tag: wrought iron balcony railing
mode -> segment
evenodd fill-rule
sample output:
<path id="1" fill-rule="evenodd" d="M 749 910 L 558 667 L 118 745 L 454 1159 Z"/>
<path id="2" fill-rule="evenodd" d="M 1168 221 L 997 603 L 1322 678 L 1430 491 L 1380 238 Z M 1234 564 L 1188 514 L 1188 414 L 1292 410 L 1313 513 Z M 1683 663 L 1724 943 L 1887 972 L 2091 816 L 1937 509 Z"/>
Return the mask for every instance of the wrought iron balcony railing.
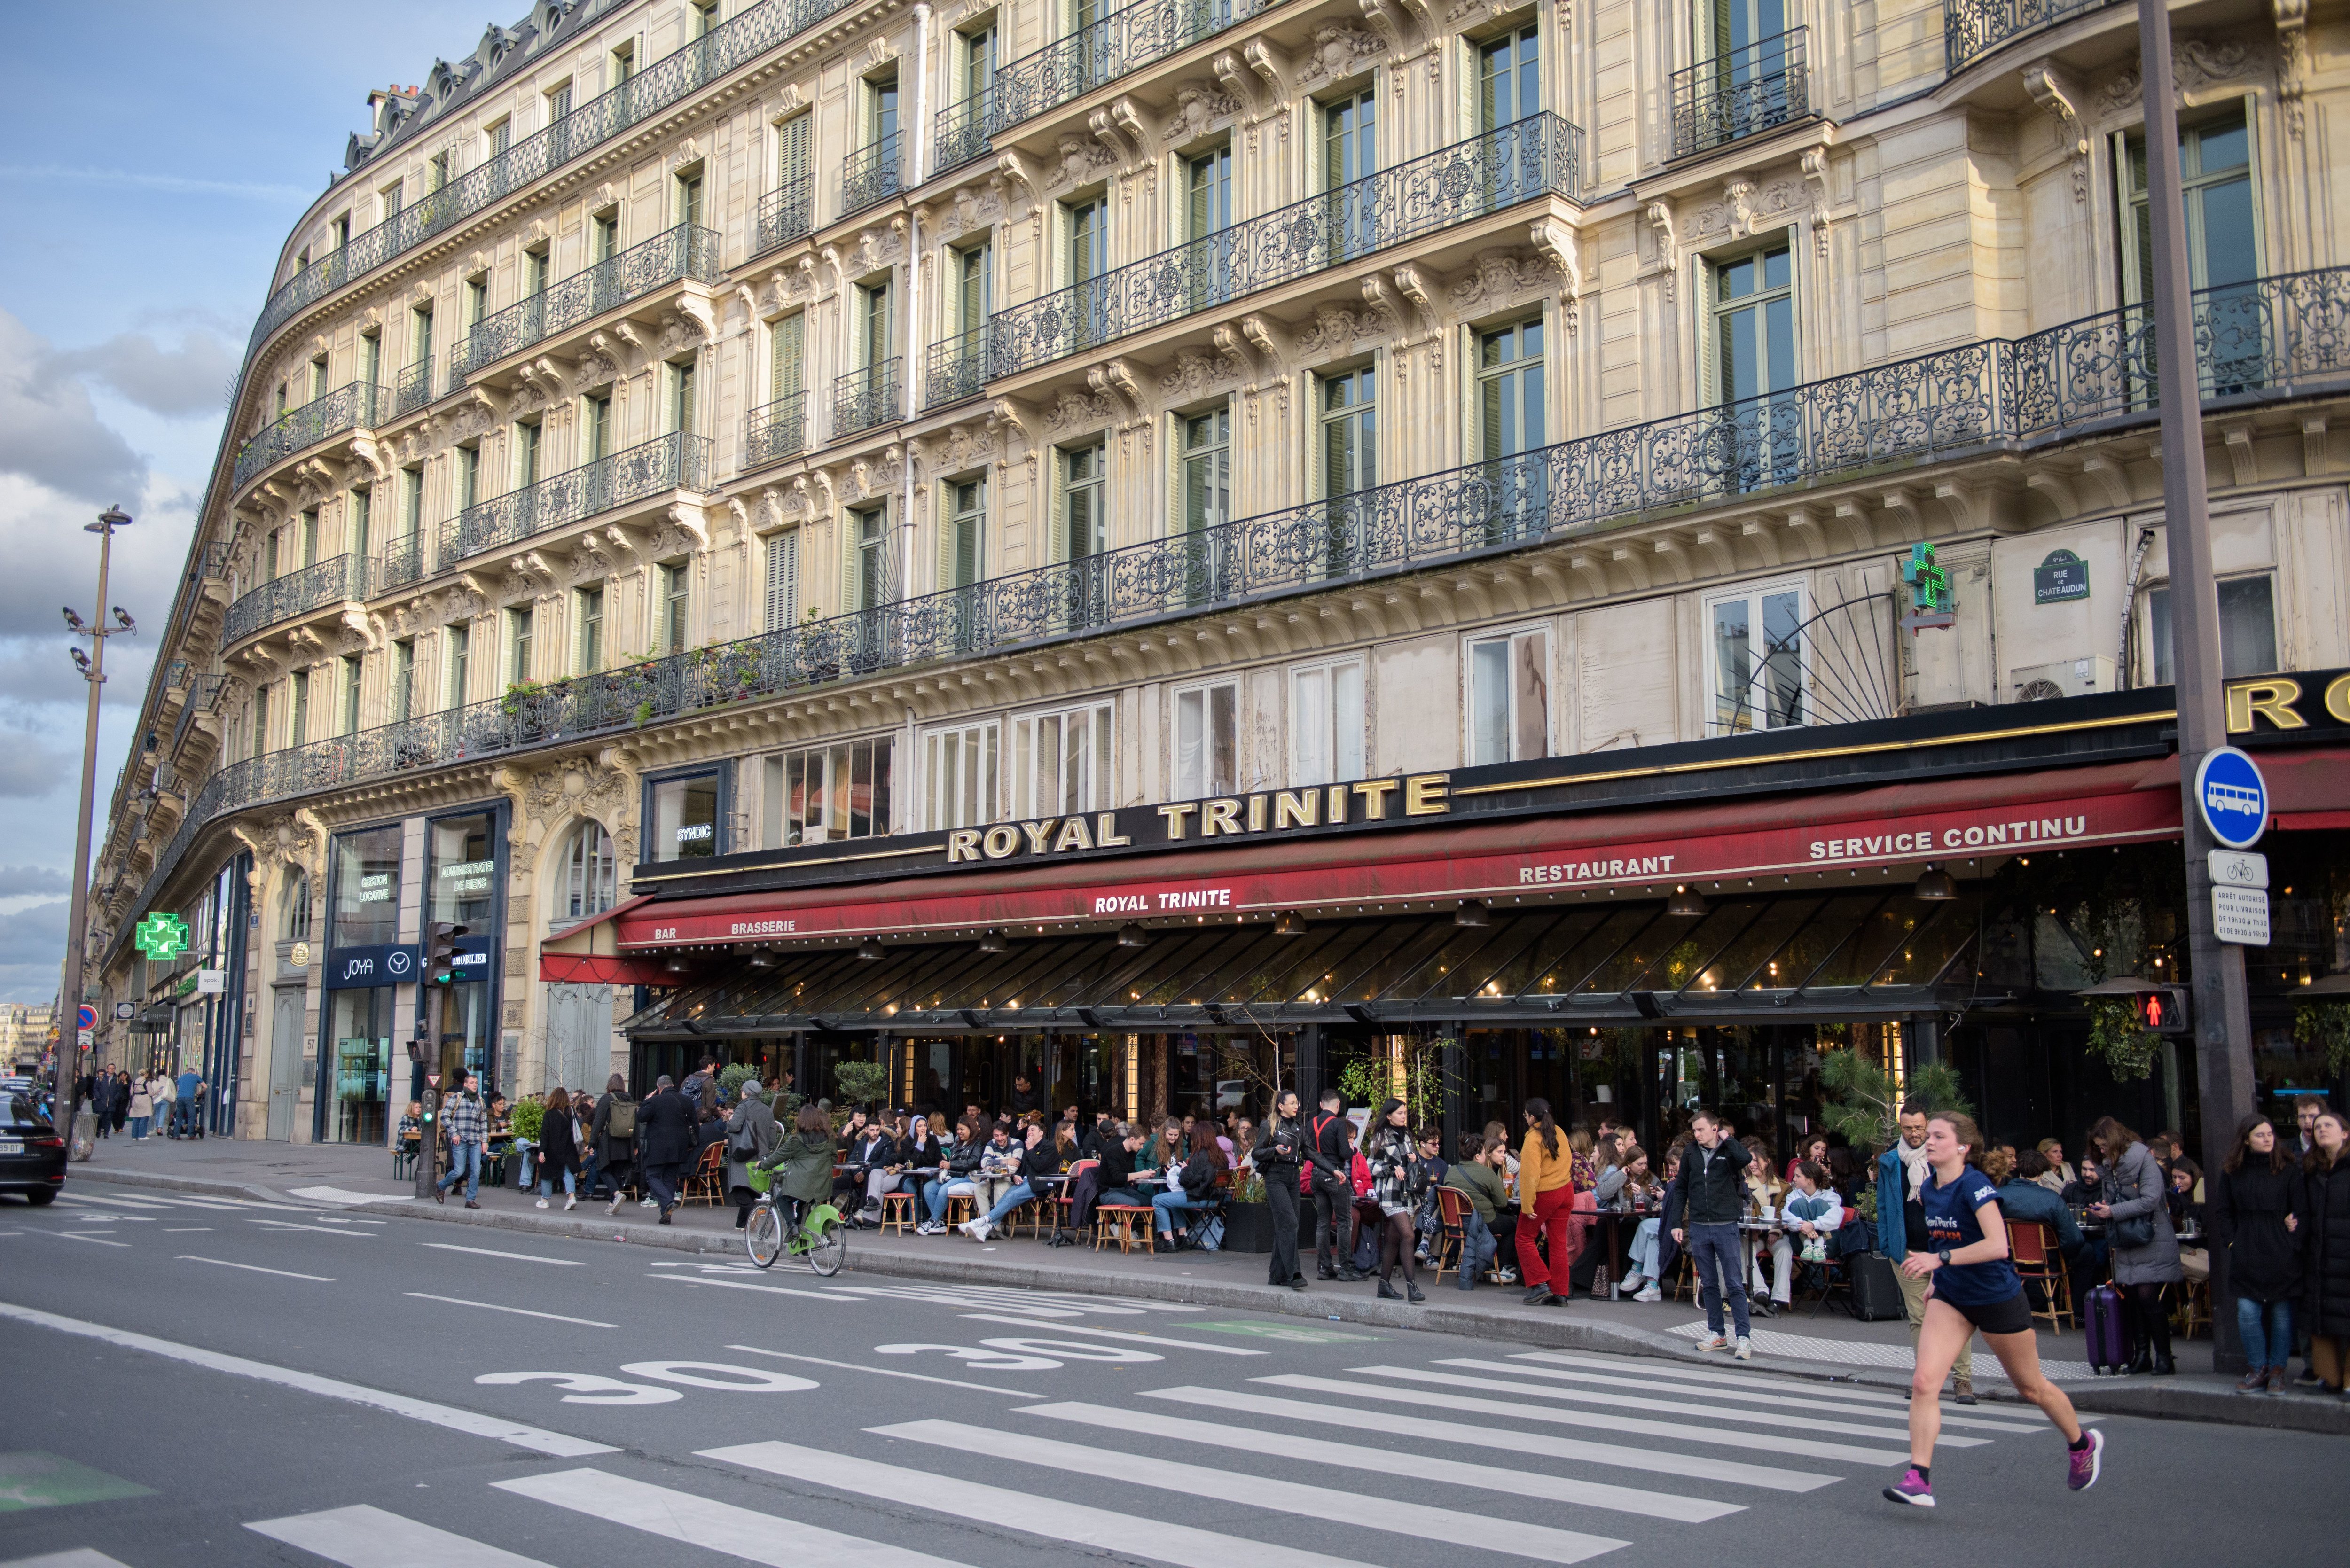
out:
<path id="1" fill-rule="evenodd" d="M 442 568 L 496 547 L 623 505 L 673 490 L 705 491 L 710 478 L 710 440 L 679 431 L 614 453 L 495 498 L 465 507 L 457 517 L 442 525 L 436 560 Z"/>
<path id="2" fill-rule="evenodd" d="M 1583 132 L 1556 115 L 1542 112 L 1003 311 L 990 317 L 990 379 L 1003 378 L 1361 257 L 1441 228 L 1553 194 L 1576 200 L 1581 191 Z"/>
<path id="3" fill-rule="evenodd" d="M 990 151 L 989 139 L 993 126 L 994 94 L 990 87 L 956 104 L 941 110 L 936 114 L 931 176 L 943 174 L 979 160 Z"/>
<path id="4" fill-rule="evenodd" d="M 1807 29 L 1798 26 L 1675 73 L 1671 83 L 1675 156 L 1685 157 L 1766 131 L 1812 114 L 1806 55 Z"/>
<path id="5" fill-rule="evenodd" d="M 989 323 L 983 324 L 938 342 L 931 348 L 924 381 L 922 408 L 927 410 L 978 396 L 983 389 L 988 368 Z"/>
<path id="6" fill-rule="evenodd" d="M 428 405 L 433 399 L 432 365 L 430 358 L 419 360 L 400 372 L 394 385 L 388 418 L 399 418 Z"/>
<path id="7" fill-rule="evenodd" d="M 764 254 L 813 232 L 814 176 L 808 175 L 785 182 L 762 198 L 756 213 L 751 257 Z"/>
<path id="8" fill-rule="evenodd" d="M 281 576 L 240 597 L 230 605 L 224 620 L 223 643 L 224 647 L 299 615 L 341 603 L 364 601 L 369 596 L 369 563 L 366 558 L 345 554 Z"/>
<path id="9" fill-rule="evenodd" d="M 1953 75 L 1979 57 L 2023 35 L 2086 12 L 2115 4 L 2119 0 L 1944 0 L 1946 71 Z"/>
<path id="10" fill-rule="evenodd" d="M 901 189 L 900 133 L 894 132 L 849 154 L 843 168 L 841 217 L 846 218 L 895 197 Z"/>
<path id="11" fill-rule="evenodd" d="M 543 178 L 702 88 L 723 77 L 845 8 L 850 0 L 762 0 L 598 97 L 349 241 L 346 245 L 303 268 L 273 293 L 256 321 L 248 346 L 248 362 L 265 338 L 300 309 Z"/>
<path id="12" fill-rule="evenodd" d="M 901 358 L 893 358 L 836 378 L 832 437 L 836 440 L 897 421 L 902 417 Z"/>
<path id="13" fill-rule="evenodd" d="M 427 575 L 429 565 L 425 534 L 420 530 L 388 542 L 375 569 L 376 591 L 385 592 L 420 581 Z"/>
<path id="14" fill-rule="evenodd" d="M 605 734 L 910 664 L 972 656 L 1457 561 L 1542 540 L 1602 533 L 1654 513 L 1983 449 L 2029 450 L 2147 421 L 2155 412 L 2152 334 L 2136 311 L 2114 311 L 2015 339 L 1988 340 L 1723 407 L 1703 410 L 1015 574 L 889 606 L 841 616 L 264 756 L 213 774 L 145 880 L 136 908 L 151 907 L 204 823 L 264 802 Z M 2198 349 L 2207 401 L 2238 404 L 2350 391 L 2350 267 L 2205 291 L 2196 298 Z"/>
<path id="15" fill-rule="evenodd" d="M 721 275 L 721 236 L 715 230 L 682 224 L 597 263 L 578 274 L 483 319 L 460 341 L 452 356 L 452 379 L 465 377 L 494 362 L 683 278 L 714 284 Z"/>
<path id="16" fill-rule="evenodd" d="M 806 411 L 806 395 L 804 390 L 794 392 L 752 410 L 747 417 L 744 452 L 742 466 L 745 471 L 793 457 L 806 450 L 808 445 Z"/>
<path id="17" fill-rule="evenodd" d="M 985 130 L 988 135 L 1035 116 L 1282 4 L 1284 0 L 1140 0 L 1006 65 L 998 71 Z"/>
<path id="18" fill-rule="evenodd" d="M 374 427 L 385 390 L 373 383 L 355 382 L 290 410 L 254 434 L 239 448 L 234 462 L 233 483 L 238 489 L 283 459 L 336 435 Z"/>

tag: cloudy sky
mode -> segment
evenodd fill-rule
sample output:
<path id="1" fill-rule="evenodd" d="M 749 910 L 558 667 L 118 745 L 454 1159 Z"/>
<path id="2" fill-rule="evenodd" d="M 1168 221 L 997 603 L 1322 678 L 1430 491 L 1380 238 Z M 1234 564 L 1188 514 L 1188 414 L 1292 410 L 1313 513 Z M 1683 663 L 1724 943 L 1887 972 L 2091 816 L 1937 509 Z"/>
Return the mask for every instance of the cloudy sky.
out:
<path id="1" fill-rule="evenodd" d="M 117 0 L 104 6 L 10 7 L 10 47 L 0 55 L 0 1002 L 54 998 L 63 948 L 85 689 L 71 667 L 61 605 L 91 614 L 97 541 L 80 526 L 111 503 L 137 520 L 117 541 L 109 597 L 146 628 L 162 626 L 222 429 L 224 397 L 287 230 L 341 163 L 348 132 L 366 128 L 371 87 L 423 80 L 434 59 L 468 54 L 491 19 L 511 24 L 527 12 L 526 0 L 469 6 L 442 0 Z M 113 638 L 96 790 L 101 815 L 129 747 L 151 661 L 150 638 Z"/>

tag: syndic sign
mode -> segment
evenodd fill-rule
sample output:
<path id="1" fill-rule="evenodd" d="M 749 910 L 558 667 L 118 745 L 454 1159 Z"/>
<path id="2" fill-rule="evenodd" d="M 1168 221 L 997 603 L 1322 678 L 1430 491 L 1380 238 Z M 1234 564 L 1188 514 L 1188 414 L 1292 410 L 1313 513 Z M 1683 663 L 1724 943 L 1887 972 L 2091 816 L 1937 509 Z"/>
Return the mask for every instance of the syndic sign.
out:
<path id="1" fill-rule="evenodd" d="M 328 956 L 323 987 L 329 990 L 416 983 L 422 971 L 421 950 L 417 944 L 388 944 L 334 949 Z M 489 940 L 486 937 L 460 939 L 453 968 L 460 983 L 486 979 L 490 970 Z"/>

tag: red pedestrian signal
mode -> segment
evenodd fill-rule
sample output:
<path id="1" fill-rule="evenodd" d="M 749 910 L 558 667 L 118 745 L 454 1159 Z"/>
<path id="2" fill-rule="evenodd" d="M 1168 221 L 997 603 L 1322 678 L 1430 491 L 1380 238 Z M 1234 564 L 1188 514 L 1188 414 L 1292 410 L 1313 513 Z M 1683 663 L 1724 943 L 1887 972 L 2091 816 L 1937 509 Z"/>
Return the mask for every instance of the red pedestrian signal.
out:
<path id="1" fill-rule="evenodd" d="M 2139 1026 L 2146 1032 L 2161 1034 L 2184 1034 L 2190 1032 L 2189 993 L 2186 987 L 2162 986 L 2138 992 L 2137 999 Z"/>

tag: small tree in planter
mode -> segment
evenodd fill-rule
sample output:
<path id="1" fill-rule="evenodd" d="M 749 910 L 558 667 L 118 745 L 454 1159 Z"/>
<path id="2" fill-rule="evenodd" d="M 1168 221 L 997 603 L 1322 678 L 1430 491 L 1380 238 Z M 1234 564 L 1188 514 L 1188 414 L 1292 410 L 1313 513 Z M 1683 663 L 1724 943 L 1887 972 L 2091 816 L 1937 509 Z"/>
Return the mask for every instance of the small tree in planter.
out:
<path id="1" fill-rule="evenodd" d="M 835 1064 L 833 1070 L 837 1087 L 844 1106 L 870 1107 L 879 1101 L 888 1087 L 888 1069 L 883 1064 L 866 1062 L 844 1061 Z"/>

